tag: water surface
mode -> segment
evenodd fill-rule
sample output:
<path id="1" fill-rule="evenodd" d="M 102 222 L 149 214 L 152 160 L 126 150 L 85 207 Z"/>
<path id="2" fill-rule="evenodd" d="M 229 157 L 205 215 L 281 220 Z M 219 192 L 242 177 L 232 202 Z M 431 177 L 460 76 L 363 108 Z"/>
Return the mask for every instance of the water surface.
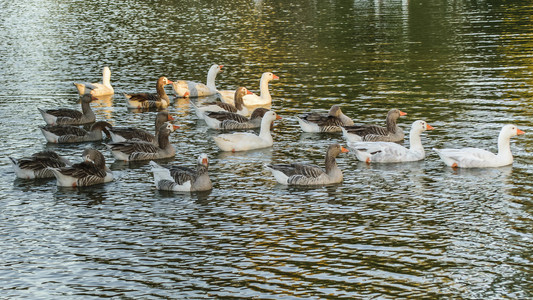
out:
<path id="1" fill-rule="evenodd" d="M 533 117 L 533 5 L 519 1 L 290 1 L 217 1 L 211 4 L 194 1 L 20 1 L 1 4 L 0 59 L 0 103 L 2 154 L 0 165 L 1 246 L 3 266 L 0 270 L 3 294 L 11 298 L 257 298 L 261 299 L 376 298 L 473 298 L 478 299 L 531 298 L 531 249 L 532 243 Z M 283 118 L 273 129 L 273 148 L 234 154 L 219 152 L 211 138 L 216 133 L 196 118 L 187 99 L 176 99 L 170 109 L 181 128 L 170 136 L 179 153 L 170 162 L 192 166 L 199 152 L 206 152 L 211 160 L 212 192 L 179 195 L 155 190 L 148 164 L 115 162 L 103 143 L 58 146 L 46 144 L 37 126 L 44 124 L 36 107 L 80 107 L 73 81 L 98 81 L 104 64 L 111 67 L 116 97 L 92 103 L 99 119 L 107 119 L 115 125 L 132 125 L 152 130 L 154 112 L 139 113 L 126 109 L 121 92 L 153 91 L 158 76 L 205 81 L 206 72 L 212 63 L 225 65 L 216 82 L 219 89 L 234 89 L 241 84 L 258 93 L 260 73 L 270 70 L 281 78 L 270 84 L 274 108 Z M 399 123 L 406 131 L 414 120 L 424 119 L 436 128 L 422 137 L 428 155 L 424 161 L 405 164 L 371 165 L 357 162 L 351 154 L 339 156 L 338 163 L 346 175 L 342 184 L 324 187 L 302 188 L 282 187 L 263 168 L 263 164 L 296 161 L 322 165 L 325 150 L 330 143 L 345 143 L 339 134 L 304 134 L 293 116 L 312 110 L 326 110 L 339 103 L 344 113 L 360 123 L 382 123 L 389 108 L 398 108 L 408 113 Z M 87 145 L 102 150 L 117 180 L 109 184 L 77 189 L 57 188 L 54 180 L 17 180 L 6 156 L 20 157 L 51 148 L 77 161 Z M 430 148 L 475 146 L 496 151 L 496 137 L 502 125 L 515 122 L 526 134 L 512 139 L 514 165 L 495 169 L 453 170 L 445 166 Z"/>

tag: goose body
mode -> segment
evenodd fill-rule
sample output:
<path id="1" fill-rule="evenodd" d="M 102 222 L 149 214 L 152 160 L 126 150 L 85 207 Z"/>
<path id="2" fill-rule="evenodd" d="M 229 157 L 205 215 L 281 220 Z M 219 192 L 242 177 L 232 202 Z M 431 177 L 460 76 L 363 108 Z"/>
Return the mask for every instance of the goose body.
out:
<path id="1" fill-rule="evenodd" d="M 235 93 L 234 105 L 220 101 L 217 101 L 213 103 L 209 103 L 206 105 L 201 106 L 197 106 L 191 103 L 195 111 L 198 118 L 204 120 L 206 112 L 214 111 L 216 112 L 223 111 L 227 112 L 236 113 L 245 116 L 249 115 L 249 112 L 246 106 L 244 106 L 243 99 L 244 95 L 251 94 L 245 87 L 239 87 Z"/>
<path id="2" fill-rule="evenodd" d="M 273 140 L 270 131 L 272 122 L 277 119 L 281 119 L 274 111 L 267 111 L 262 119 L 259 136 L 252 133 L 243 132 L 228 134 L 223 134 L 213 137 L 216 144 L 222 151 L 230 151 L 234 152 L 239 151 L 244 151 L 269 147 L 273 146 Z"/>
<path id="3" fill-rule="evenodd" d="M 204 119 L 206 123 L 209 127 L 214 129 L 229 130 L 237 130 L 257 128 L 261 127 L 261 121 L 266 112 L 270 110 L 264 108 L 256 108 L 252 113 L 249 119 L 239 114 L 225 111 L 217 112 L 206 112 Z"/>
<path id="4" fill-rule="evenodd" d="M 96 117 L 89 103 L 94 99 L 90 94 L 85 94 L 81 96 L 81 105 L 82 111 L 77 110 L 73 109 L 64 108 L 54 109 L 44 109 L 38 108 L 45 122 L 50 125 L 80 125 L 87 124 L 95 122 Z"/>
<path id="5" fill-rule="evenodd" d="M 96 96 L 112 95 L 114 94 L 114 90 L 110 83 L 110 78 L 111 72 L 108 66 L 104 66 L 102 73 L 102 83 L 74 83 L 80 95 L 86 94 L 90 94 L 93 96 L 98 97 Z"/>
<path id="6" fill-rule="evenodd" d="M 498 137 L 498 153 L 496 154 L 483 149 L 475 148 L 449 149 L 434 149 L 447 166 L 463 168 L 475 168 L 498 167 L 509 165 L 513 163 L 513 158 L 510 146 L 510 139 L 514 136 L 524 134 L 522 130 L 518 129 L 515 125 L 510 124 L 503 126 Z"/>
<path id="7" fill-rule="evenodd" d="M 426 121 L 419 120 L 413 123 L 410 132 L 410 136 L 409 140 L 410 144 L 410 148 L 407 148 L 394 142 L 352 142 L 348 143 L 349 148 L 353 150 L 358 160 L 369 163 L 372 162 L 383 163 L 406 162 L 421 160 L 425 158 L 425 152 L 421 142 L 421 133 L 427 130 L 431 130 L 434 128 L 425 122 Z"/>
<path id="8" fill-rule="evenodd" d="M 396 123 L 399 117 L 407 114 L 397 109 L 393 109 L 388 112 L 386 120 L 386 127 L 383 127 L 375 125 L 365 125 L 345 126 L 341 128 L 343 135 L 347 142 L 353 142 L 368 141 L 373 142 L 377 141 L 394 142 L 399 142 L 404 140 L 404 132 Z"/>
<path id="9" fill-rule="evenodd" d="M 151 164 L 155 184 L 158 190 L 162 190 L 180 192 L 185 192 L 206 191 L 212 189 L 212 183 L 209 177 L 208 170 L 208 158 L 206 154 L 201 154 L 198 158 L 197 167 L 195 169 L 179 166 L 163 167 L 159 165 L 154 161 L 150 161 L 150 166 Z"/>
<path id="10" fill-rule="evenodd" d="M 178 127 L 167 122 L 160 127 L 158 137 L 158 144 L 157 146 L 149 142 L 135 139 L 133 140 L 127 140 L 123 142 L 112 142 L 107 145 L 113 155 L 117 160 L 126 161 L 151 160 L 173 157 L 176 152 L 174 147 L 169 143 L 169 136 L 171 132 L 178 128 Z"/>
<path id="11" fill-rule="evenodd" d="M 270 106 L 272 102 L 272 98 L 269 89 L 269 82 L 272 80 L 278 80 L 279 77 L 270 72 L 266 72 L 262 74 L 260 81 L 260 95 L 253 94 L 249 94 L 243 97 L 243 102 L 245 106 L 249 107 L 266 106 Z M 219 93 L 224 102 L 234 104 L 234 97 L 235 91 L 226 90 L 224 91 L 219 91 Z"/>
<path id="12" fill-rule="evenodd" d="M 152 108 L 163 109 L 167 108 L 170 104 L 170 100 L 168 96 L 165 91 L 164 86 L 168 84 L 174 83 L 163 76 L 157 80 L 156 89 L 157 94 L 149 93 L 123 93 L 126 99 L 126 103 L 128 108 L 141 109 Z"/>
<path id="13" fill-rule="evenodd" d="M 33 156 L 17 159 L 9 157 L 17 177 L 24 179 L 53 178 L 55 174 L 48 168 L 59 168 L 72 165 L 69 160 L 59 155 L 53 151 L 43 151 L 32 154 Z"/>
<path id="14" fill-rule="evenodd" d="M 77 143 L 84 142 L 99 141 L 103 139 L 102 131 L 108 136 L 110 135 L 108 130 L 113 126 L 107 122 L 103 121 L 99 121 L 91 125 L 90 130 L 86 130 L 82 128 L 72 125 L 52 125 L 40 126 L 40 129 L 46 140 L 50 143 Z"/>
<path id="15" fill-rule="evenodd" d="M 266 169 L 270 171 L 278 183 L 285 185 L 298 185 L 302 186 L 315 185 L 324 185 L 338 183 L 342 182 L 343 178 L 342 171 L 337 167 L 336 158 L 340 153 L 348 152 L 348 150 L 338 144 L 334 144 L 329 146 L 325 156 L 325 169 L 322 168 L 315 165 L 298 163 L 286 164 L 281 164 L 265 165 Z"/>
<path id="16" fill-rule="evenodd" d="M 301 129 L 305 132 L 340 132 L 342 126 L 351 126 L 355 124 L 352 119 L 343 114 L 339 106 L 337 105 L 333 105 L 327 114 L 313 113 L 309 113 L 296 118 L 298 119 Z"/>
<path id="17" fill-rule="evenodd" d="M 185 81 L 181 80 L 173 83 L 173 88 L 175 92 L 178 97 L 202 97 L 214 95 L 218 92 L 217 91 L 215 81 L 217 74 L 222 71 L 223 65 L 219 65 L 213 64 L 210 68 L 207 75 L 207 79 L 206 84 L 200 82 L 190 81 Z"/>
<path id="18" fill-rule="evenodd" d="M 78 187 L 87 186 L 109 182 L 113 180 L 113 174 L 105 164 L 105 158 L 98 150 L 92 149 L 85 149 L 82 155 L 84 159 L 84 161 L 80 163 L 74 164 L 72 166 L 59 168 L 48 168 L 52 171 L 56 178 L 58 186 L 71 187 Z"/>
<path id="19" fill-rule="evenodd" d="M 155 134 L 150 133 L 144 130 L 132 127 L 113 127 L 109 130 L 111 138 L 113 142 L 123 142 L 127 140 L 136 139 L 149 142 L 155 145 L 158 145 L 158 130 L 165 122 L 174 120 L 174 118 L 165 110 L 158 112 L 156 116 L 155 123 Z"/>

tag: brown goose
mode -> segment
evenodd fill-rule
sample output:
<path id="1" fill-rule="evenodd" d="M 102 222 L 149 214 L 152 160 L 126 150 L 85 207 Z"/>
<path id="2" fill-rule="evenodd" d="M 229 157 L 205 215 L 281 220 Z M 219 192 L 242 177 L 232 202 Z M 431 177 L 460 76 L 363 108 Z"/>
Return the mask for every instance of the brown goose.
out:
<path id="1" fill-rule="evenodd" d="M 197 106 L 191 103 L 199 119 L 204 119 L 207 112 L 212 111 L 225 111 L 239 114 L 244 116 L 249 115 L 249 111 L 244 105 L 243 101 L 243 97 L 248 94 L 253 94 L 244 87 L 240 87 L 235 91 L 234 105 L 220 101 L 209 103 L 203 106 Z"/>
<path id="2" fill-rule="evenodd" d="M 349 126 L 354 124 L 353 120 L 342 113 L 341 108 L 337 105 L 333 105 L 329 110 L 328 114 L 313 113 L 309 113 L 301 116 L 297 118 L 299 122 L 300 126 L 304 132 L 337 132 L 341 131 L 341 126 Z"/>
<path id="3" fill-rule="evenodd" d="M 372 141 L 399 142 L 404 139 L 404 134 L 403 129 L 397 126 L 397 119 L 401 116 L 405 116 L 405 113 L 397 109 L 392 109 L 387 113 L 386 123 L 386 127 L 383 127 L 375 125 L 368 125 L 346 126 L 342 128 L 343 135 L 347 142 Z"/>
<path id="4" fill-rule="evenodd" d="M 82 156 L 84 160 L 83 162 L 75 164 L 69 167 L 57 168 L 50 168 L 56 177 L 58 186 L 73 187 L 77 187 L 88 186 L 113 181 L 113 174 L 105 164 L 105 159 L 101 152 L 95 149 L 89 149 L 84 150 Z"/>
<path id="5" fill-rule="evenodd" d="M 40 126 L 41 131 L 44 136 L 49 143 L 77 143 L 84 142 L 99 141 L 103 139 L 102 131 L 109 137 L 111 133 L 107 130 L 113 126 L 109 123 L 104 121 L 98 121 L 91 126 L 89 131 L 79 127 L 71 125 L 52 125 Z"/>
<path id="6" fill-rule="evenodd" d="M 179 166 L 162 167 L 153 161 L 150 161 L 156 187 L 160 190 L 183 192 L 206 191 L 212 189 L 212 183 L 209 177 L 208 170 L 208 158 L 206 154 L 199 154 L 196 170 L 190 168 Z"/>
<path id="7" fill-rule="evenodd" d="M 289 164 L 282 164 L 266 165 L 267 170 L 270 170 L 275 178 L 280 184 L 289 185 L 323 185 L 343 182 L 343 176 L 342 172 L 338 167 L 336 161 L 336 157 L 341 153 L 349 152 L 347 149 L 338 144 L 334 144 L 329 146 L 325 156 L 325 170 L 315 165 L 297 163 Z"/>
<path id="8" fill-rule="evenodd" d="M 93 95 L 87 94 L 81 95 L 81 106 L 82 110 L 81 112 L 77 110 L 64 108 L 43 110 L 43 109 L 38 108 L 43 118 L 47 124 L 52 125 L 79 125 L 91 123 L 95 122 L 96 118 L 90 106 L 90 102 L 95 99 Z"/>
<path id="9" fill-rule="evenodd" d="M 157 113 L 155 121 L 155 135 L 148 132 L 144 130 L 132 127 L 114 127 L 109 130 L 111 136 L 112 142 L 121 142 L 132 139 L 137 139 L 149 142 L 155 145 L 158 145 L 158 130 L 165 122 L 169 121 L 173 121 L 175 119 L 167 112 L 169 111 L 164 110 Z"/>
<path id="10" fill-rule="evenodd" d="M 160 127 L 158 137 L 158 146 L 154 145 L 150 142 L 138 140 L 129 140 L 122 142 L 114 142 L 107 145 L 116 159 L 124 161 L 150 160 L 173 157 L 175 154 L 175 148 L 169 143 L 169 134 L 179 127 L 167 122 Z"/>
<path id="11" fill-rule="evenodd" d="M 206 112 L 205 117 L 206 124 L 211 128 L 215 129 L 230 130 L 237 130 L 244 129 L 259 128 L 261 124 L 261 121 L 266 112 L 270 110 L 264 108 L 256 108 L 253 112 L 250 118 L 246 118 L 246 117 L 236 113 L 228 112 L 224 111 L 212 112 Z"/>
<path id="12" fill-rule="evenodd" d="M 134 108 L 138 109 L 145 108 L 154 108 L 163 109 L 167 108 L 170 104 L 170 100 L 163 87 L 168 84 L 174 83 L 163 76 L 157 80 L 156 90 L 157 92 L 156 94 L 150 93 L 132 93 L 130 94 L 124 93 L 126 100 L 128 108 Z"/>
<path id="13" fill-rule="evenodd" d="M 45 178 L 51 178 L 55 176 L 49 168 L 59 168 L 71 165 L 70 161 L 53 151 L 42 151 L 33 154 L 29 157 L 25 157 L 20 159 L 9 158 L 13 166 L 15 173 L 18 178 L 28 179 Z"/>

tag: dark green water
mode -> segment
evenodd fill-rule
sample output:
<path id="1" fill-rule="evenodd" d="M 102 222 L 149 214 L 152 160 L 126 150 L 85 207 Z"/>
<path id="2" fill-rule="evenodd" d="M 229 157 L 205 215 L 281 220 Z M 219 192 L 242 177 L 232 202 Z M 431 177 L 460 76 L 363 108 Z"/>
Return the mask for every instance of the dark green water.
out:
<path id="1" fill-rule="evenodd" d="M 2 155 L 0 162 L 1 256 L 0 278 L 4 297 L 42 299 L 110 297 L 127 298 L 329 299 L 410 298 L 524 299 L 532 297 L 533 181 L 533 4 L 527 1 L 248 1 L 19 1 L 0 3 L 0 104 Z M 217 87 L 230 90 L 242 84 L 257 93 L 261 72 L 271 71 L 281 79 L 270 84 L 274 110 L 284 117 L 273 130 L 274 146 L 270 149 L 233 154 L 220 153 L 210 137 L 217 134 L 196 118 L 187 100 L 176 100 L 170 109 L 181 128 L 170 137 L 178 152 L 174 161 L 192 166 L 199 152 L 206 152 L 211 160 L 210 172 L 215 188 L 209 193 L 180 195 L 155 191 L 147 163 L 126 164 L 115 162 L 102 143 L 89 143 L 103 152 L 117 180 L 97 187 L 74 189 L 57 188 L 53 180 L 26 181 L 16 179 L 6 156 L 22 157 L 44 149 L 54 149 L 77 161 L 86 145 L 48 146 L 36 126 L 44 124 L 36 107 L 79 107 L 74 81 L 98 81 L 104 64 L 111 67 L 115 99 L 92 103 L 99 119 L 109 119 L 113 124 L 152 128 L 154 112 L 138 113 L 127 111 L 121 92 L 153 91 L 157 76 L 205 81 L 207 70 L 212 63 L 223 64 L 225 71 L 217 76 Z M 337 160 L 345 175 L 341 185 L 312 188 L 286 188 L 276 184 L 272 176 L 262 169 L 265 163 L 297 161 L 321 164 L 326 147 L 333 142 L 345 143 L 339 134 L 303 134 L 293 116 L 314 109 L 327 110 L 332 104 L 340 104 L 344 113 L 361 123 L 382 123 L 389 108 L 398 108 L 408 113 L 399 123 L 406 130 L 414 120 L 423 119 L 437 129 L 422 135 L 428 158 L 416 163 L 383 165 L 358 163 L 350 153 Z M 455 170 L 445 167 L 431 148 L 474 146 L 496 151 L 496 139 L 502 124 L 514 123 L 527 134 L 512 139 L 513 166 L 495 169 Z"/>

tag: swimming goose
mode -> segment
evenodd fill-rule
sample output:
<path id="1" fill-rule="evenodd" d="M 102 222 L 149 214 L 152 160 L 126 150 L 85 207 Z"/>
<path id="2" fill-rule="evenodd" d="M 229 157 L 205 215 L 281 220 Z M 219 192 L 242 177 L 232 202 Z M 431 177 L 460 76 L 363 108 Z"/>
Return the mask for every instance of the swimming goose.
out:
<path id="1" fill-rule="evenodd" d="M 223 65 L 219 65 L 214 64 L 210 68 L 207 75 L 207 80 L 205 84 L 199 82 L 191 81 L 185 81 L 181 80 L 173 83 L 173 88 L 178 98 L 179 97 L 202 97 L 214 95 L 218 92 L 217 91 L 215 83 L 215 79 L 218 73 L 223 71 L 222 70 Z"/>
<path id="2" fill-rule="evenodd" d="M 67 159 L 59 155 L 53 151 L 42 151 L 33 154 L 29 157 L 25 157 L 20 159 L 9 157 L 14 169 L 15 173 L 18 178 L 26 179 L 47 178 L 51 178 L 55 176 L 52 171 L 48 169 L 49 167 L 56 168 L 70 166 L 71 162 Z"/>
<path id="3" fill-rule="evenodd" d="M 329 110 L 328 114 L 322 114 L 314 112 L 303 115 L 299 117 L 296 117 L 299 122 L 301 129 L 305 132 L 341 132 L 341 126 L 351 126 L 355 124 L 352 119 L 343 114 L 339 106 L 334 104 Z"/>
<path id="4" fill-rule="evenodd" d="M 113 127 L 109 130 L 111 138 L 113 142 L 121 142 L 132 139 L 137 139 L 149 142 L 155 145 L 158 145 L 158 133 L 159 129 L 165 122 L 175 120 L 168 112 L 169 111 L 164 110 L 157 113 L 155 120 L 155 135 L 144 130 L 132 127 Z"/>
<path id="5" fill-rule="evenodd" d="M 369 163 L 371 162 L 384 163 L 419 161 L 425 158 L 425 152 L 421 142 L 421 133 L 427 130 L 433 130 L 434 128 L 426 122 L 421 120 L 416 120 L 412 125 L 409 136 L 410 148 L 407 148 L 394 142 L 349 142 L 348 145 L 350 149 L 354 151 L 358 160 Z"/>
<path id="6" fill-rule="evenodd" d="M 496 154 L 482 149 L 476 148 L 448 149 L 434 149 L 447 166 L 454 168 L 458 167 L 463 168 L 474 168 L 499 167 L 512 164 L 513 160 L 510 145 L 510 139 L 514 136 L 524 134 L 524 131 L 518 129 L 516 125 L 508 124 L 501 129 L 498 139 L 498 153 Z"/>
<path id="7" fill-rule="evenodd" d="M 271 95 L 269 89 L 269 82 L 272 80 L 278 80 L 279 77 L 270 72 L 266 72 L 262 74 L 260 81 L 260 96 L 252 93 L 243 97 L 243 101 L 245 106 L 251 107 L 258 106 L 270 106 L 272 101 Z M 218 91 L 223 101 L 227 103 L 234 104 L 234 95 L 235 91 L 227 90 L 223 91 Z"/>
<path id="8" fill-rule="evenodd" d="M 192 103 L 191 104 L 195 110 L 196 114 L 199 119 L 205 119 L 205 113 L 209 111 L 225 111 L 239 114 L 245 116 L 249 115 L 249 111 L 244 105 L 243 101 L 243 97 L 248 94 L 253 94 L 244 87 L 239 87 L 235 93 L 235 97 L 234 101 L 235 105 L 227 103 L 220 101 L 218 101 L 201 106 L 197 106 Z"/>
<path id="9" fill-rule="evenodd" d="M 158 145 L 156 146 L 149 142 L 135 139 L 133 140 L 127 140 L 123 142 L 112 142 L 107 145 L 112 152 L 113 155 L 117 160 L 128 161 L 149 160 L 173 157 L 176 152 L 174 147 L 169 143 L 169 134 L 179 127 L 166 122 L 160 127 L 158 135 Z"/>
<path id="10" fill-rule="evenodd" d="M 216 144 L 222 151 L 230 151 L 234 152 L 239 151 L 243 151 L 271 147 L 273 144 L 273 140 L 270 131 L 272 122 L 277 119 L 281 119 L 282 118 L 272 111 L 267 111 L 262 119 L 259 136 L 252 133 L 243 132 L 228 134 L 223 134 L 213 137 Z"/>
<path id="11" fill-rule="evenodd" d="M 207 191 L 212 189 L 212 183 L 209 177 L 208 170 L 208 166 L 209 164 L 207 154 L 201 154 L 198 158 L 196 170 L 190 168 L 179 166 L 162 167 L 153 161 L 149 161 L 151 165 L 155 184 L 158 190 L 174 191 L 179 192 L 184 192 Z"/>
<path id="12" fill-rule="evenodd" d="M 38 108 L 43 118 L 47 124 L 52 125 L 79 125 L 91 123 L 95 122 L 96 118 L 94 113 L 91 108 L 90 102 L 95 99 L 92 95 L 88 94 L 81 95 L 81 106 L 82 110 L 81 112 L 77 110 L 73 109 L 62 108 L 56 109 L 49 109 L 45 110 Z"/>
<path id="13" fill-rule="evenodd" d="M 84 150 L 82 156 L 84 160 L 83 162 L 75 164 L 69 167 L 55 168 L 49 168 L 56 177 L 58 186 L 73 187 L 80 187 L 87 186 L 109 182 L 113 180 L 113 174 L 105 164 L 105 159 L 101 152 L 95 149 L 88 148 Z"/>
<path id="14" fill-rule="evenodd" d="M 170 100 L 168 96 L 165 91 L 164 86 L 168 84 L 174 83 L 163 76 L 157 80 L 156 88 L 157 94 L 149 93 L 130 93 L 132 94 L 123 93 L 126 99 L 126 103 L 128 108 L 134 108 L 138 109 L 145 108 L 154 108 L 163 109 L 167 108 L 170 104 Z"/>
<path id="15" fill-rule="evenodd" d="M 52 125 L 40 126 L 41 131 L 48 143 L 75 143 L 97 141 L 101 141 L 103 138 L 102 131 L 109 137 L 110 136 L 109 129 L 113 126 L 109 123 L 104 121 L 99 121 L 93 124 L 92 124 L 89 131 L 79 127 L 72 125 Z"/>
<path id="16" fill-rule="evenodd" d="M 260 127 L 262 118 L 269 110 L 265 108 L 256 108 L 252 113 L 249 119 L 239 114 L 225 111 L 213 112 L 206 112 L 204 120 L 209 127 L 214 129 L 231 130 L 236 130 L 258 128 Z"/>
<path id="17" fill-rule="evenodd" d="M 324 185 L 338 183 L 342 182 L 343 178 L 342 172 L 338 167 L 336 161 L 336 157 L 341 153 L 349 152 L 347 149 L 338 144 L 333 144 L 328 147 L 325 157 L 325 170 L 315 165 L 297 163 L 287 164 L 281 164 L 265 165 L 266 169 L 270 171 L 278 182 L 285 185 Z"/>
<path id="18" fill-rule="evenodd" d="M 114 95 L 114 90 L 110 83 L 110 78 L 111 72 L 108 66 L 104 66 L 102 73 L 102 83 L 74 83 L 80 95 L 84 94 L 89 93 L 93 96 Z"/>
<path id="19" fill-rule="evenodd" d="M 386 123 L 386 127 L 383 127 L 375 125 L 367 125 L 345 126 L 341 128 L 343 135 L 347 142 L 372 141 L 398 142 L 404 140 L 404 132 L 396 123 L 398 118 L 407 114 L 397 109 L 392 109 L 387 113 Z"/>

